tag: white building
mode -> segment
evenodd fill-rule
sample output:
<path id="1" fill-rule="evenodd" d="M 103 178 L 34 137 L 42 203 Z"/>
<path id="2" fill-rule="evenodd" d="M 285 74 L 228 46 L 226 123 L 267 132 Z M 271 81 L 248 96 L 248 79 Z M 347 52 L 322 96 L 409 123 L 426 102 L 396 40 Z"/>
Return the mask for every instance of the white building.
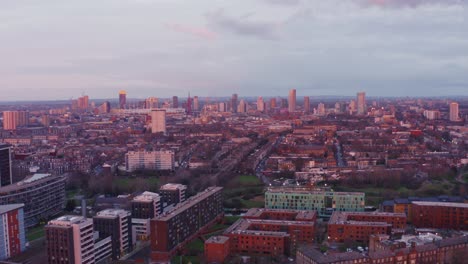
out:
<path id="1" fill-rule="evenodd" d="M 130 172 L 137 170 L 174 170 L 174 151 L 134 151 L 132 152 L 128 152 L 125 157 L 126 170 Z"/>
<path id="2" fill-rule="evenodd" d="M 151 112 L 151 129 L 152 133 L 161 133 L 166 134 L 166 110 L 162 109 L 153 109 Z"/>
<path id="3" fill-rule="evenodd" d="M 450 121 L 454 122 L 459 121 L 459 104 L 455 102 L 451 102 L 453 103 L 450 103 L 450 110 L 449 117 Z"/>

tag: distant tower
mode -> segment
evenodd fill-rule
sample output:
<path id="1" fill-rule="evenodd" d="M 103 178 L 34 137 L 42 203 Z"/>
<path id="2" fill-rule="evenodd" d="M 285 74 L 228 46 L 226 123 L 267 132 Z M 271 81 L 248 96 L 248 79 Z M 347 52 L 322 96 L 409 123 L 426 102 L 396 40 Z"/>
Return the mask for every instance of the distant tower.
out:
<path id="1" fill-rule="evenodd" d="M 154 97 L 150 97 L 145 100 L 145 108 L 147 109 L 158 108 L 159 106 L 158 98 Z"/>
<path id="2" fill-rule="evenodd" d="M 357 114 L 360 115 L 364 115 L 366 112 L 366 103 L 365 92 L 358 92 L 357 95 Z"/>
<path id="3" fill-rule="evenodd" d="M 1 187 L 12 184 L 12 175 L 11 156 L 11 147 L 8 145 L 4 144 L 0 144 L 0 187 Z"/>
<path id="4" fill-rule="evenodd" d="M 236 94 L 232 94 L 231 101 L 231 109 L 233 113 L 236 113 L 238 109 L 237 110 L 238 104 L 238 95 Z"/>
<path id="5" fill-rule="evenodd" d="M 226 112 L 226 103 L 224 102 L 220 102 L 218 105 L 218 111 L 221 112 Z"/>
<path id="6" fill-rule="evenodd" d="M 318 106 L 317 110 L 317 114 L 320 116 L 324 116 L 326 115 L 326 111 L 325 106 L 323 103 L 319 103 Z"/>
<path id="7" fill-rule="evenodd" d="M 199 111 L 199 100 L 198 96 L 194 96 L 193 101 L 193 111 Z"/>
<path id="8" fill-rule="evenodd" d="M 262 96 L 258 97 L 257 102 L 257 110 L 261 112 L 264 112 L 265 110 L 265 102 L 264 102 L 262 97 L 260 97 Z"/>
<path id="9" fill-rule="evenodd" d="M 305 96 L 304 99 L 304 106 L 303 108 L 305 113 L 309 113 L 310 111 L 310 98 L 309 96 Z"/>
<path id="10" fill-rule="evenodd" d="M 50 125 L 50 116 L 47 114 L 45 114 L 41 116 L 41 123 L 43 126 L 48 128 Z"/>
<path id="11" fill-rule="evenodd" d="M 296 89 L 292 89 L 289 91 L 288 104 L 288 111 L 291 112 L 295 112 L 296 108 Z"/>
<path id="12" fill-rule="evenodd" d="M 276 98 L 271 98 L 270 101 L 270 109 L 273 109 L 277 107 L 277 102 Z"/>
<path id="13" fill-rule="evenodd" d="M 173 96 L 172 101 L 172 107 L 174 108 L 178 108 L 179 106 L 178 98 L 177 96 Z"/>
<path id="14" fill-rule="evenodd" d="M 192 97 L 191 99 L 190 94 L 189 92 L 187 101 L 186 106 L 186 113 L 190 115 L 192 112 Z"/>
<path id="15" fill-rule="evenodd" d="M 3 129 L 6 130 L 16 130 L 17 126 L 19 125 L 18 122 L 18 111 L 4 111 L 3 114 Z"/>
<path id="16" fill-rule="evenodd" d="M 122 90 L 120 91 L 119 92 L 119 108 L 121 109 L 125 109 L 126 107 L 127 102 L 126 101 L 126 95 L 127 97 L 126 91 Z"/>
<path id="17" fill-rule="evenodd" d="M 238 106 L 237 112 L 242 113 L 248 112 L 247 111 L 247 103 L 242 99 L 241 99 Z"/>
<path id="18" fill-rule="evenodd" d="M 164 109 L 153 109 L 151 112 L 151 127 L 152 133 L 161 133 L 166 134 L 166 110 Z"/>
<path id="19" fill-rule="evenodd" d="M 453 103 L 450 103 L 450 109 L 449 116 L 449 120 L 453 122 L 459 121 L 459 104 L 455 102 L 451 102 Z"/>

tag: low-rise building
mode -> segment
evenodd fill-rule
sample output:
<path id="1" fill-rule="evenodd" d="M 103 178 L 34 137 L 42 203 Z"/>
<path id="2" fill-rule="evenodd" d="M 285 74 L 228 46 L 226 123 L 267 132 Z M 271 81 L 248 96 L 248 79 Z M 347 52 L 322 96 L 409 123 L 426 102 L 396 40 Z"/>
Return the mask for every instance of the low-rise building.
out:
<path id="1" fill-rule="evenodd" d="M 174 152 L 169 150 L 165 150 L 163 151 L 134 151 L 126 153 L 125 158 L 125 162 L 126 170 L 130 172 L 137 170 L 174 170 Z"/>
<path id="2" fill-rule="evenodd" d="M 436 202 L 414 201 L 412 204 L 413 225 L 418 228 L 438 228 L 445 229 L 468 230 L 468 204 L 464 203 L 450 203 Z"/>

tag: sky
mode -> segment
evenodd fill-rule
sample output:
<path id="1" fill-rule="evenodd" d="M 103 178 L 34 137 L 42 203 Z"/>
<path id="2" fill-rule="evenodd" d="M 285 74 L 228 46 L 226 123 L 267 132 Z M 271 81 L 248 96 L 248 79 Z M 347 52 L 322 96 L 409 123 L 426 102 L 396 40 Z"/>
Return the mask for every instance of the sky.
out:
<path id="1" fill-rule="evenodd" d="M 18 100 L 71 99 L 86 94 L 93 98 L 117 98 L 119 90 L 124 89 L 131 98 L 182 96 L 193 95 L 218 97 L 237 93 L 241 96 L 287 96 L 288 90 L 295 87 L 298 96 L 351 95 L 363 90 L 370 96 L 448 96 L 468 94 L 468 0 L 214 0 L 0 0 L 0 101 Z"/>

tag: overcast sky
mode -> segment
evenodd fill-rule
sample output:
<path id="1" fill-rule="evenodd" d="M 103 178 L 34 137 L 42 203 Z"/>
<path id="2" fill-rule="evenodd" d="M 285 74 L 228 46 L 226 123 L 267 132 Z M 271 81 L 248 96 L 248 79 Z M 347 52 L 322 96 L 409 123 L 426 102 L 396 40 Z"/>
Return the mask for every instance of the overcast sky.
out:
<path id="1" fill-rule="evenodd" d="M 296 88 L 298 96 L 337 95 L 353 95 L 362 89 L 370 96 L 423 96 L 468 95 L 468 0 L 69 0 L 0 0 L 0 100 L 70 99 L 87 93 L 91 98 L 115 98 L 120 89 L 126 89 L 129 97 L 137 98 L 150 96 L 165 97 L 174 95 L 185 96 L 190 91 L 192 95 L 207 96 L 225 96 L 235 92 L 242 96 L 262 96 L 287 95 L 289 88 Z"/>

